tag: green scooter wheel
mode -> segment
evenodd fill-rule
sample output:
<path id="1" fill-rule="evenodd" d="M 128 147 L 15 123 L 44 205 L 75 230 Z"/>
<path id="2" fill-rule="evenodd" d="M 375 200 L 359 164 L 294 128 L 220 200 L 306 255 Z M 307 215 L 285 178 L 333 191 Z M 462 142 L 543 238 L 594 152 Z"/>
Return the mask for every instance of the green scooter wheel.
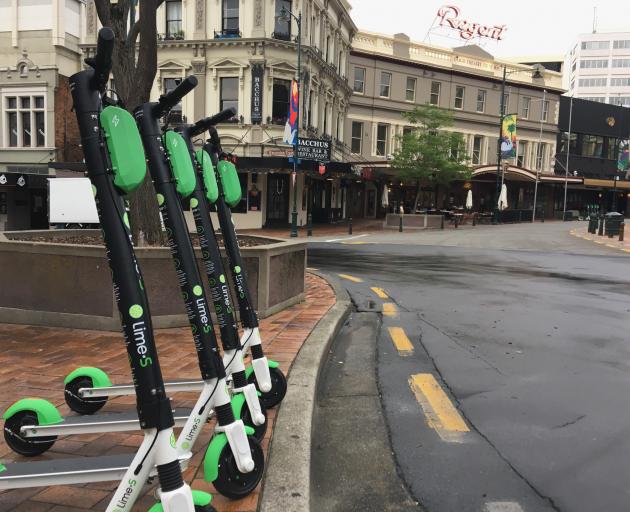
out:
<path id="1" fill-rule="evenodd" d="M 259 425 L 255 425 L 253 421 L 248 407 L 246 403 L 243 406 L 240 419 L 242 420 L 245 425 L 250 427 L 254 429 L 254 433 L 253 436 L 261 443 L 263 439 L 267 430 L 267 411 L 265 406 L 263 402 L 259 400 L 261 411 L 265 418 L 264 424 Z"/>
<path id="2" fill-rule="evenodd" d="M 272 387 L 270 391 L 266 392 L 259 390 L 261 394 L 259 397 L 261 403 L 268 409 L 273 408 L 281 402 L 286 394 L 287 388 L 287 381 L 285 376 L 279 368 L 273 368 L 269 368 Z M 248 378 L 248 382 L 255 384 L 258 390 L 255 374 L 253 371 Z"/>
<path id="3" fill-rule="evenodd" d="M 93 382 L 91 378 L 86 376 L 80 376 L 70 381 L 65 385 L 64 392 L 65 401 L 72 411 L 80 414 L 89 415 L 93 414 L 100 410 L 107 402 L 107 397 L 90 397 L 84 398 L 79 395 L 79 389 L 93 387 Z"/>
<path id="4" fill-rule="evenodd" d="M 22 426 L 31 425 L 39 425 L 37 414 L 33 411 L 23 410 L 13 415 L 5 421 L 4 430 L 4 438 L 8 446 L 15 452 L 21 455 L 29 457 L 40 455 L 52 447 L 58 436 L 51 436 L 32 438 L 27 438 L 22 436 L 20 430 Z"/>
<path id="5" fill-rule="evenodd" d="M 217 492 L 230 499 L 237 500 L 249 495 L 258 485 L 262 477 L 264 470 L 264 454 L 261 446 L 254 436 L 248 436 L 252 458 L 255 464 L 254 469 L 248 473 L 242 473 L 238 468 L 233 454 L 228 443 L 226 444 L 219 457 L 218 466 L 218 477 L 212 482 Z"/>

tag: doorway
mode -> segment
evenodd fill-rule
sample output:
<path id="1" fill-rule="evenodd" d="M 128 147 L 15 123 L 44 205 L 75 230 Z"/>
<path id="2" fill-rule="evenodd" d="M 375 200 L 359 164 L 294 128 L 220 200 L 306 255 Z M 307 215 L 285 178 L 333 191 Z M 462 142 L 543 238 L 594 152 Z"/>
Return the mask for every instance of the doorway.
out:
<path id="1" fill-rule="evenodd" d="M 267 191 L 266 226 L 282 225 L 289 225 L 289 190 L 290 178 L 288 174 L 273 173 L 268 175 L 267 182 Z"/>

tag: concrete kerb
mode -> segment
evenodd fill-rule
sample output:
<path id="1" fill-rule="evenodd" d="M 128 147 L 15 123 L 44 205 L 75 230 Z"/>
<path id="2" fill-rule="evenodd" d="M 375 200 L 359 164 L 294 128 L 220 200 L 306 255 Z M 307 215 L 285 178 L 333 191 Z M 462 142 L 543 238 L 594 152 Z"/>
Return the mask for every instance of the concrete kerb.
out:
<path id="1" fill-rule="evenodd" d="M 277 412 L 271 441 L 267 457 L 266 473 L 258 510 L 262 512 L 305 512 L 310 510 L 310 472 L 312 421 L 317 387 L 322 366 L 331 344 L 350 312 L 351 302 L 347 293 L 337 280 L 317 272 L 313 273 L 327 280 L 336 293 L 336 303 L 317 324 L 302 346 L 292 366 L 288 382 L 287 393 Z"/>

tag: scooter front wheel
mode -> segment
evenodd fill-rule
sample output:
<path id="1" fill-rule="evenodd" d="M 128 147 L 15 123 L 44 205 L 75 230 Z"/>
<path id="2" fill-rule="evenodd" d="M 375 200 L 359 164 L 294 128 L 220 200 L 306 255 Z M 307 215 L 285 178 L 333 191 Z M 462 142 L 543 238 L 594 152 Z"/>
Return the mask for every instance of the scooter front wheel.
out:
<path id="1" fill-rule="evenodd" d="M 37 456 L 42 454 L 52 447 L 58 436 L 51 436 L 31 438 L 23 437 L 20 430 L 22 426 L 31 425 L 39 425 L 39 421 L 35 412 L 26 410 L 18 412 L 5 421 L 4 430 L 4 438 L 8 446 L 15 452 L 21 455 L 29 457 Z"/>
<path id="2" fill-rule="evenodd" d="M 240 419 L 242 420 L 245 425 L 250 427 L 254 429 L 254 433 L 253 436 L 261 443 L 263 439 L 267 430 L 267 411 L 265 406 L 263 402 L 259 400 L 261 411 L 265 418 L 265 422 L 260 425 L 256 425 L 253 421 L 247 404 L 244 404 L 242 410 Z"/>
<path id="3" fill-rule="evenodd" d="M 254 469 L 248 473 L 243 473 L 238 469 L 235 458 L 228 443 L 223 449 L 219 457 L 217 478 L 212 482 L 217 492 L 231 499 L 240 499 L 250 494 L 256 487 L 259 483 L 262 477 L 264 469 L 264 454 L 261 446 L 254 436 L 248 436 L 252 458 L 255 464 Z"/>
<path id="4" fill-rule="evenodd" d="M 65 401 L 72 411 L 80 414 L 89 415 L 93 414 L 100 410 L 107 403 L 107 397 L 82 397 L 79 393 L 79 389 L 84 388 L 89 388 L 93 387 L 93 382 L 91 378 L 86 376 L 80 376 L 68 382 L 65 386 L 64 391 Z"/>
<path id="5" fill-rule="evenodd" d="M 269 367 L 270 376 L 272 385 L 271 390 L 267 392 L 263 392 L 259 390 L 261 394 L 259 397 L 261 403 L 268 409 L 273 408 L 281 402 L 286 394 L 287 388 L 287 381 L 285 376 L 279 368 L 275 368 Z M 253 371 L 248 378 L 248 382 L 256 385 L 258 390 L 255 374 Z"/>

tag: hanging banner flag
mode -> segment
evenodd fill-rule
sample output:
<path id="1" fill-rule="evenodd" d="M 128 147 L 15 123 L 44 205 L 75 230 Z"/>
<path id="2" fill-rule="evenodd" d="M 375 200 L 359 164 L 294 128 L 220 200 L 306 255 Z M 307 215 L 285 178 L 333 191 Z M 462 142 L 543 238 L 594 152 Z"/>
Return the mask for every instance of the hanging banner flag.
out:
<path id="1" fill-rule="evenodd" d="M 296 80 L 292 80 L 289 101 L 289 107 L 288 116 L 285 128 L 283 141 L 288 144 L 295 145 L 297 134 L 297 122 L 299 105 L 298 102 L 298 85 Z"/>
<path id="2" fill-rule="evenodd" d="M 517 114 L 509 114 L 504 116 L 502 121 L 501 150 L 501 157 L 504 159 L 514 158 L 516 155 L 516 130 Z"/>
<path id="3" fill-rule="evenodd" d="M 620 173 L 623 173 L 628 171 L 630 167 L 630 141 L 624 140 L 625 141 L 620 141 L 618 161 L 617 164 L 617 168 Z"/>

